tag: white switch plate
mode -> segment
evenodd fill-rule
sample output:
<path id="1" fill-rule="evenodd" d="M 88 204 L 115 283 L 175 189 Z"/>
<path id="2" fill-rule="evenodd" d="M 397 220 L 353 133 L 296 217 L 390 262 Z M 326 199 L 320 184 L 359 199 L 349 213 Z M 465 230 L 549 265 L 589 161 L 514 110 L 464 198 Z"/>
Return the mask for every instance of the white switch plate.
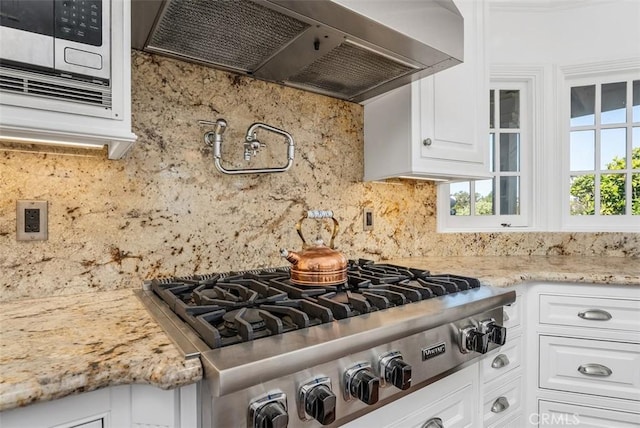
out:
<path id="1" fill-rule="evenodd" d="M 48 240 L 48 201 L 26 200 L 18 200 L 16 206 L 16 240 L 23 241 Z M 36 225 L 30 224 L 28 216 L 32 219 L 37 219 Z M 33 231 L 29 231 L 28 228 L 33 228 Z"/>

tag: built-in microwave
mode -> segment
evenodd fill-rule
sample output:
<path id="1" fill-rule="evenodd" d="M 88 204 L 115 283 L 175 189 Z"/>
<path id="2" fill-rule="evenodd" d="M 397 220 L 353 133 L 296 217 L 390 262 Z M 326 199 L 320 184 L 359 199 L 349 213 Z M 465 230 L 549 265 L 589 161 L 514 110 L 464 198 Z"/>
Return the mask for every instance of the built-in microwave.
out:
<path id="1" fill-rule="evenodd" d="M 3 66 L 39 71 L 54 75 L 82 79 L 109 84 L 110 76 L 110 13 L 109 0 L 0 0 L 0 59 Z"/>
<path id="2" fill-rule="evenodd" d="M 131 131 L 131 52 L 130 37 L 131 29 L 130 0 L 0 0 L 0 150 L 5 143 L 51 144 L 67 146 L 101 148 L 108 144 L 108 156 L 113 159 L 122 157 L 137 138 Z"/>

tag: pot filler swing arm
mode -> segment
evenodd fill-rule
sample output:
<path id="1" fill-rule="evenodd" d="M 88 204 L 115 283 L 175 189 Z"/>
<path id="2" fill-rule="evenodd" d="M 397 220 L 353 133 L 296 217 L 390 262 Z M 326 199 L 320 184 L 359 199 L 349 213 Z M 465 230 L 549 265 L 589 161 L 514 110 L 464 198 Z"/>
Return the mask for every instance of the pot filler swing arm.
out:
<path id="1" fill-rule="evenodd" d="M 249 174 L 270 173 L 285 172 L 292 166 L 294 158 L 294 142 L 293 138 L 288 132 L 263 123 L 253 123 L 247 130 L 244 143 L 244 157 L 245 161 L 250 161 L 252 156 L 256 156 L 261 148 L 266 146 L 258 140 L 256 133 L 258 129 L 263 129 L 284 136 L 288 145 L 286 165 L 280 167 L 264 168 L 251 168 L 227 169 L 222 166 L 221 147 L 223 140 L 223 135 L 227 127 L 227 122 L 223 119 L 219 119 L 215 122 L 199 120 L 200 125 L 214 126 L 214 130 L 204 133 L 204 141 L 206 145 L 214 148 L 214 162 L 217 169 L 224 174 Z"/>

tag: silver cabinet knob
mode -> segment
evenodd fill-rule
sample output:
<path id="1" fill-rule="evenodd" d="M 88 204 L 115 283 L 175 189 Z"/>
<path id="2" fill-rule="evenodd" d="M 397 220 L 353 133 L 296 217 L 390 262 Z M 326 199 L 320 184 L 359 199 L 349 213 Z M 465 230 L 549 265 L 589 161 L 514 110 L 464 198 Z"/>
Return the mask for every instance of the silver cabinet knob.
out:
<path id="1" fill-rule="evenodd" d="M 506 397 L 502 396 L 495 400 L 491 408 L 491 412 L 496 413 L 500 413 L 508 409 L 509 407 L 509 403 Z"/>
<path id="2" fill-rule="evenodd" d="M 506 354 L 500 354 L 496 356 L 492 362 L 491 367 L 495 369 L 499 369 L 504 367 L 510 364 L 510 362 Z"/>
<path id="3" fill-rule="evenodd" d="M 603 365 L 595 363 L 589 363 L 591 364 L 586 364 L 578 366 L 578 371 L 583 374 L 588 376 L 601 377 L 607 377 L 612 374 L 612 370 L 609 368 Z"/>
<path id="4" fill-rule="evenodd" d="M 424 145 L 422 146 L 428 147 L 432 145 L 432 140 L 429 138 L 425 138 L 427 139 L 424 139 L 422 143 Z"/>
<path id="5" fill-rule="evenodd" d="M 444 424 L 441 418 L 435 417 L 428 420 L 423 424 L 421 428 L 444 428 Z"/>
<path id="6" fill-rule="evenodd" d="M 577 314 L 580 318 L 587 320 L 602 321 L 607 321 L 612 319 L 612 315 L 608 312 L 604 310 L 598 309 L 587 309 L 589 310 L 582 311 Z"/>

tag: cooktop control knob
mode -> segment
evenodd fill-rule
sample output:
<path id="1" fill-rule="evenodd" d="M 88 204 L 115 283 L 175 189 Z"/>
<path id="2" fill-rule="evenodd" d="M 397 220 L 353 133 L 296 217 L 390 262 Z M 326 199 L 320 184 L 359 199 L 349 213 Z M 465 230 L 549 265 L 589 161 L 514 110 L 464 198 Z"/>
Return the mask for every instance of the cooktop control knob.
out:
<path id="1" fill-rule="evenodd" d="M 412 367 L 403 360 L 400 352 L 393 351 L 383 355 L 380 359 L 380 375 L 384 385 L 389 384 L 393 385 L 397 388 L 403 390 L 409 389 L 411 385 Z"/>
<path id="2" fill-rule="evenodd" d="M 506 343 L 506 335 L 507 331 L 505 327 L 498 325 L 493 318 L 485 320 L 480 323 L 482 331 L 488 335 L 489 341 L 496 344 L 501 346 Z"/>
<path id="3" fill-rule="evenodd" d="M 300 419 L 305 420 L 316 419 L 321 425 L 327 425 L 335 422 L 336 397 L 331 388 L 331 380 L 327 377 L 319 377 L 301 386 L 298 393 L 298 410 Z"/>
<path id="4" fill-rule="evenodd" d="M 375 404 L 378 400 L 378 396 L 380 383 L 380 379 L 372 372 L 371 365 L 367 362 L 362 362 L 352 367 L 345 372 L 344 379 L 345 388 L 344 392 L 345 400 L 349 401 L 355 397 L 366 404 L 370 405 Z"/>
<path id="5" fill-rule="evenodd" d="M 249 427 L 256 428 L 286 428 L 288 424 L 288 415 L 287 411 L 286 394 L 276 391 L 265 395 L 251 402 L 249 408 Z"/>
<path id="6" fill-rule="evenodd" d="M 488 334 L 480 332 L 475 326 L 468 326 L 460 330 L 460 335 L 459 346 L 462 353 L 476 352 L 484 354 L 488 351 L 489 339 Z"/>

